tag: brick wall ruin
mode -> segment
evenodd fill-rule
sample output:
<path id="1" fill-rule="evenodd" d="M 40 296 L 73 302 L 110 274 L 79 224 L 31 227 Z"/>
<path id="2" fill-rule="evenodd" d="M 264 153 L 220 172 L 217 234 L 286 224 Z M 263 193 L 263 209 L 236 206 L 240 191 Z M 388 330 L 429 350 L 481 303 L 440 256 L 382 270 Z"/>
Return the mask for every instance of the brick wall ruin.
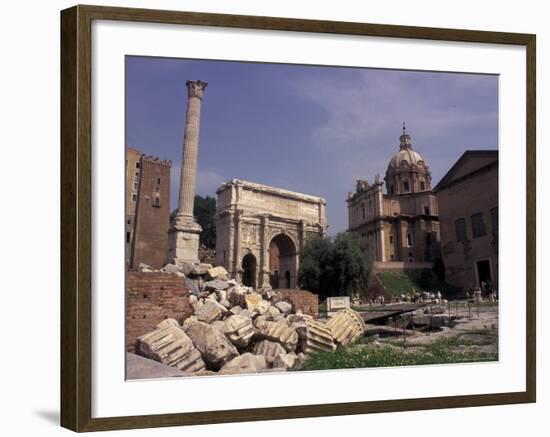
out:
<path id="1" fill-rule="evenodd" d="M 305 290 L 295 289 L 278 289 L 277 291 L 281 292 L 284 298 L 290 302 L 293 307 L 293 311 L 299 311 L 317 318 L 319 314 L 319 302 L 318 295 Z"/>
<path id="2" fill-rule="evenodd" d="M 193 309 L 189 302 L 189 293 L 184 283 L 184 278 L 172 273 L 150 273 L 128 272 L 126 287 L 126 339 L 127 351 L 133 352 L 136 338 L 152 330 L 164 319 L 171 318 L 175 319 L 180 323 L 193 313 Z"/>

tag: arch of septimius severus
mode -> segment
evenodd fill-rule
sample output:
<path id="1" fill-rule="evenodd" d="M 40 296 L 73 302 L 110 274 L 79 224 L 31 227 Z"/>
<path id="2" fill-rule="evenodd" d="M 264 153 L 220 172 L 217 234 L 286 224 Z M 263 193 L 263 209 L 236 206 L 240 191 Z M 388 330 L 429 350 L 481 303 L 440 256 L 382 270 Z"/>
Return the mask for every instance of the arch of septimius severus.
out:
<path id="1" fill-rule="evenodd" d="M 323 198 L 236 179 L 232 179 L 217 190 L 218 197 L 216 231 L 217 229 L 216 252 L 217 263 L 224 266 L 234 277 L 241 279 L 245 285 L 256 287 L 270 285 L 274 288 L 295 288 L 297 284 L 297 274 L 299 266 L 299 256 L 303 249 L 306 239 L 312 236 L 325 234 L 327 227 L 325 213 L 326 202 Z"/>
<path id="2" fill-rule="evenodd" d="M 216 255 L 218 264 L 224 266 L 233 277 L 242 280 L 245 285 L 258 287 L 270 284 L 274 288 L 296 288 L 297 276 L 300 254 L 308 237 L 325 234 L 327 227 L 325 212 L 326 202 L 323 198 L 236 179 L 232 179 L 217 190 Z M 169 262 L 198 262 L 199 235 L 202 230 L 193 215 L 193 202 L 195 194 L 200 123 L 201 105 L 207 83 L 198 81 L 187 81 L 188 99 L 181 169 L 178 208 L 170 223 L 167 258 Z"/>

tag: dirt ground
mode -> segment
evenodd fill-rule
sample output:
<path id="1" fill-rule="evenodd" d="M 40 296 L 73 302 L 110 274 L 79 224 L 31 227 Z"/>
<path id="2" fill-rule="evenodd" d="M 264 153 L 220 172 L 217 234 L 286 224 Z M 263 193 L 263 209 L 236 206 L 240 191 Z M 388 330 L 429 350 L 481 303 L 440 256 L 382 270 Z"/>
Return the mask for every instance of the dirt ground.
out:
<path id="1" fill-rule="evenodd" d="M 414 335 L 409 335 L 405 341 L 400 336 L 379 338 L 378 343 L 401 348 L 408 352 L 414 352 L 438 340 L 445 339 L 456 339 L 449 351 L 460 353 L 498 353 L 498 331 L 499 325 L 498 304 L 483 303 L 478 306 L 472 305 L 469 310 L 466 302 L 460 302 L 456 305 L 453 301 L 451 305 L 451 315 L 457 317 L 452 327 L 443 327 L 439 330 L 430 332 L 415 332 Z"/>

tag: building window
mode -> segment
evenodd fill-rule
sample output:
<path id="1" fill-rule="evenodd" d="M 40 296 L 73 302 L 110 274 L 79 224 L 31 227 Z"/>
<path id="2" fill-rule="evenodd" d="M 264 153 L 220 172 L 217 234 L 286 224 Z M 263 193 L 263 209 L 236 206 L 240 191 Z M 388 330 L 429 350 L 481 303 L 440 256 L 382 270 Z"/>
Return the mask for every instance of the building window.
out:
<path id="1" fill-rule="evenodd" d="M 131 235 L 130 232 L 126 232 L 126 243 L 130 243 L 130 239 Z"/>
<path id="2" fill-rule="evenodd" d="M 140 163 L 138 160 L 135 164 L 135 168 L 138 169 L 140 168 Z"/>
<path id="3" fill-rule="evenodd" d="M 160 193 L 160 187 L 156 187 L 156 193 Z"/>
<path id="4" fill-rule="evenodd" d="M 409 192 L 410 190 L 409 182 L 407 181 L 406 180 L 403 184 L 403 188 L 404 192 Z"/>
<path id="5" fill-rule="evenodd" d="M 137 194 L 133 193 L 131 198 L 132 202 L 136 202 L 137 200 Z"/>
<path id="6" fill-rule="evenodd" d="M 426 215 L 430 215 L 430 210 L 429 206 L 424 206 L 424 214 Z"/>
<path id="7" fill-rule="evenodd" d="M 491 216 L 492 232 L 492 236 L 496 238 L 498 238 L 498 207 L 491 209 Z"/>
<path id="8" fill-rule="evenodd" d="M 465 241 L 467 239 L 466 230 L 466 223 L 464 218 L 461 218 L 455 221 L 455 227 L 456 241 L 459 242 Z"/>
<path id="9" fill-rule="evenodd" d="M 131 219 L 128 219 L 127 222 L 128 225 L 131 225 Z"/>
<path id="10" fill-rule="evenodd" d="M 424 181 L 420 181 L 420 188 L 422 191 L 425 190 L 425 183 Z"/>
<path id="11" fill-rule="evenodd" d="M 483 219 L 483 213 L 479 212 L 471 216 L 472 232 L 473 238 L 477 238 L 486 235 L 486 231 L 485 226 Z"/>
<path id="12" fill-rule="evenodd" d="M 411 233 L 407 233 L 407 245 L 408 247 L 412 247 L 413 244 L 412 239 L 412 235 Z"/>
<path id="13" fill-rule="evenodd" d="M 389 235 L 389 243 L 392 244 L 393 244 L 393 235 Z"/>
<path id="14" fill-rule="evenodd" d="M 139 172 L 135 172 L 134 179 L 134 181 L 138 181 L 139 179 Z"/>
<path id="15" fill-rule="evenodd" d="M 156 197 L 152 206 L 155 207 L 160 208 L 161 204 L 160 203 L 160 198 L 158 197 Z"/>
<path id="16" fill-rule="evenodd" d="M 138 182 L 134 182 L 133 186 L 133 190 L 136 191 L 138 190 Z"/>
<path id="17" fill-rule="evenodd" d="M 161 183 L 161 179 L 159 176 L 157 179 L 157 185 L 160 185 Z"/>

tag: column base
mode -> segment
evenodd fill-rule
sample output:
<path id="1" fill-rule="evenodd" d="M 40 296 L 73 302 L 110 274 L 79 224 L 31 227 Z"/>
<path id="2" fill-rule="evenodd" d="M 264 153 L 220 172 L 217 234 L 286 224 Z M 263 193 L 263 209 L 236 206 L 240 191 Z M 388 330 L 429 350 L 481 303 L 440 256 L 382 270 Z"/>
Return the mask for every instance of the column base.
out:
<path id="1" fill-rule="evenodd" d="M 199 238 L 202 231 L 201 227 L 192 216 L 176 215 L 170 225 L 168 233 L 168 247 L 167 262 L 172 263 L 199 263 L 198 253 L 199 247 Z"/>

